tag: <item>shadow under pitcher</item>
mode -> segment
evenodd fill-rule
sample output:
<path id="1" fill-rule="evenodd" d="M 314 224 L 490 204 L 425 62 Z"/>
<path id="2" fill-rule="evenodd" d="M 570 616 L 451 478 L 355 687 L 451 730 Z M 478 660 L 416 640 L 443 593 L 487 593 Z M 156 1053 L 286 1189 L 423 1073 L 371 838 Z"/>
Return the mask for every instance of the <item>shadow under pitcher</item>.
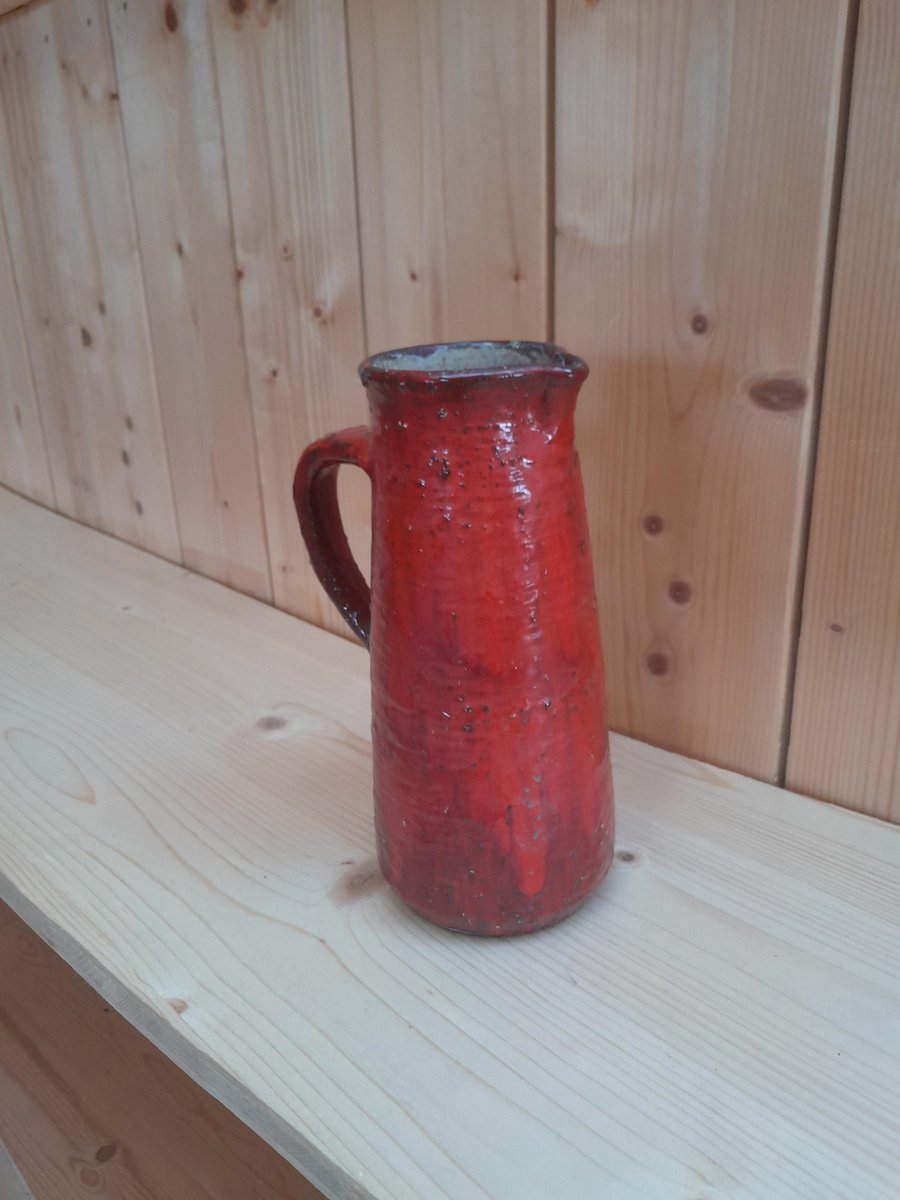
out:
<path id="1" fill-rule="evenodd" d="M 525 342 L 467 342 L 399 349 L 370 357 L 359 369 L 370 405 L 371 425 L 344 430 L 309 445 L 299 461 L 294 484 L 295 505 L 313 567 L 326 591 L 371 654 L 375 816 L 379 862 L 387 880 L 413 910 L 445 928 L 481 935 L 521 934 L 555 923 L 576 909 L 608 870 L 613 854 L 613 807 L 603 669 L 583 487 L 574 441 L 574 405 L 588 367 L 557 346 Z M 338 510 L 336 475 L 341 464 L 359 465 L 372 478 L 372 593 L 350 553 Z"/>

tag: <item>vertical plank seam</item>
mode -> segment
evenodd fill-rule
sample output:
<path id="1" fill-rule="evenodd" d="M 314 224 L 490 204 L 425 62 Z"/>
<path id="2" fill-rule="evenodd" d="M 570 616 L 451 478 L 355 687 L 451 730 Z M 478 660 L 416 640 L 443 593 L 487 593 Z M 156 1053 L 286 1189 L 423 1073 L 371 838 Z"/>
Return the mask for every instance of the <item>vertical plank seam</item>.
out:
<path id="1" fill-rule="evenodd" d="M 146 341 L 150 368 L 149 384 L 155 401 L 165 459 L 164 466 L 178 547 L 179 563 L 184 565 L 184 548 L 170 462 L 169 441 L 157 374 L 151 312 L 144 268 L 144 253 L 134 194 L 134 185 L 129 147 L 121 107 L 122 90 L 120 86 L 119 69 L 109 15 L 109 5 L 114 0 L 100 0 L 97 7 L 102 14 L 103 29 L 113 74 L 115 89 L 118 96 L 115 117 L 121 143 L 128 188 L 127 201 L 134 235 L 143 315 L 143 334 Z"/>
<path id="2" fill-rule="evenodd" d="M 237 308 L 241 347 L 245 376 L 245 396 L 249 411 L 255 469 L 257 499 L 259 506 L 261 530 L 265 553 L 267 581 L 267 602 L 274 605 L 274 588 L 273 567 L 269 531 L 262 481 L 262 465 L 260 460 L 256 405 L 253 400 L 250 363 L 248 355 L 244 311 L 243 289 L 237 284 Z M 223 165 L 224 184 L 234 271 L 239 268 L 237 238 L 235 224 L 230 172 L 228 164 L 228 145 L 225 133 L 220 84 L 217 45 L 212 26 L 212 16 L 208 8 L 206 14 L 206 26 L 209 46 Z"/>
<path id="3" fill-rule="evenodd" d="M 545 190 L 546 218 L 544 322 L 546 340 L 555 342 L 556 276 L 555 252 L 556 248 L 556 11 L 557 0 L 546 0 L 545 15 L 546 24 L 545 103 Z"/>
<path id="4" fill-rule="evenodd" d="M 27 335 L 19 282 L 9 239 L 5 212 L 0 202 L 0 233 L 5 247 L 18 318 L 18 327 L 15 333 L 23 349 L 31 391 L 37 416 L 46 476 L 49 487 L 53 511 L 59 511 L 55 482 L 51 464 L 43 410 L 35 376 L 30 343 Z M 27 499 L 34 500 L 30 495 Z M 4 486 L 10 486 L 4 482 Z"/>
<path id="5" fill-rule="evenodd" d="M 350 123 L 351 153 L 352 157 L 354 198 L 354 208 L 361 318 L 365 356 L 371 353 L 368 326 L 362 233 L 357 142 L 356 113 L 356 105 L 354 93 L 350 36 L 350 21 L 349 0 L 343 0 L 344 30 L 344 41 Z"/>
<path id="6" fill-rule="evenodd" d="M 848 0 L 839 81 L 839 95 L 835 125 L 835 144 L 816 340 L 815 371 L 809 444 L 803 484 L 803 499 L 800 525 L 798 559 L 789 627 L 789 649 L 786 671 L 776 784 L 785 787 L 792 725 L 801 633 L 820 430 L 839 230 L 847 152 L 855 57 L 861 0 Z"/>

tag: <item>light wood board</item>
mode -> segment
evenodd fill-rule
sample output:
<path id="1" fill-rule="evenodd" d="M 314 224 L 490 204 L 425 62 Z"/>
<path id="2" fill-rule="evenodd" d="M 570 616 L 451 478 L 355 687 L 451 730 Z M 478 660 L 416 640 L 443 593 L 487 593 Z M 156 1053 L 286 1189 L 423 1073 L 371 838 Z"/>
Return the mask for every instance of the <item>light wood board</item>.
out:
<path id="1" fill-rule="evenodd" d="M 58 507 L 68 514 L 176 561 L 181 557 L 151 350 L 128 170 L 119 115 L 118 87 L 103 0 L 63 0 L 26 9 L 0 23 L 0 191 Z"/>
<path id="2" fill-rule="evenodd" d="M 290 500 L 291 475 L 301 449 L 320 434 L 367 419 L 355 367 L 366 351 L 414 341 L 491 336 L 558 337 L 593 368 L 580 403 L 578 436 L 595 551 L 613 723 L 621 731 L 777 782 L 787 766 L 796 787 L 895 819 L 900 815 L 896 423 L 894 315 L 897 5 L 889 0 L 557 0 L 38 0 L 13 12 L 0 2 L 0 482 L 37 500 L 350 637 L 310 570 Z M 802 647 L 798 648 L 823 342 L 848 95 L 855 92 L 842 235 L 815 504 Z M 369 484 L 360 471 L 341 471 L 339 483 L 351 542 L 364 572 L 369 559 Z M 849 55 L 857 9 L 861 28 L 855 73 Z"/>
<path id="3" fill-rule="evenodd" d="M 0 329 L 2 333 L 2 351 L 0 355 L 0 477 L 7 486 L 45 505 L 53 506 L 54 498 L 40 414 L 36 398 L 14 275 L 2 212 L 0 212 Z"/>
<path id="4" fill-rule="evenodd" d="M 371 350 L 445 340 L 547 337 L 548 289 L 548 40 L 547 0 L 349 0 L 348 10 L 361 242 L 368 336 Z"/>
<path id="5" fill-rule="evenodd" d="M 788 781 L 796 788 L 900 823 L 900 207 L 900 7 L 891 0 L 863 0 L 860 11 L 834 288 L 788 767 Z"/>
<path id="6" fill-rule="evenodd" d="M 0 0 L 0 17 L 5 16 L 30 4 L 39 2 L 39 0 Z"/>
<path id="7" fill-rule="evenodd" d="M 845 0 L 804 3 L 767 0 L 739 3 L 560 0 L 556 8 L 556 338 L 587 359 L 592 370 L 579 402 L 579 444 L 591 518 L 612 721 L 631 734 L 774 781 L 781 767 L 817 369 L 847 19 Z"/>
<path id="8" fill-rule="evenodd" d="M 99 1194 L 112 1200 L 313 1200 L 321 1195 L 263 1141 L 191 1080 L 106 1003 L 5 906 L 0 906 L 0 1129 L 12 1157 L 33 1192 L 33 1200 L 83 1200 L 86 1195 Z M 3 1156 L 0 1152 L 0 1198 L 18 1200 L 3 1173 Z"/>
<path id="9" fill-rule="evenodd" d="M 610 876 L 580 912 L 558 928 L 520 940 L 481 941 L 439 931 L 409 913 L 383 885 L 373 861 L 367 659 L 360 648 L 12 496 L 0 492 L 0 888 L 6 900 L 120 1011 L 332 1197 L 452 1200 L 670 1200 L 674 1197 L 774 1200 L 894 1200 L 900 1187 L 896 1129 L 900 1082 L 900 829 L 618 737 L 613 743 L 619 854 Z"/>
<path id="10" fill-rule="evenodd" d="M 131 174 L 157 372 L 184 563 L 194 569 L 263 599 L 272 598 L 248 382 L 244 354 L 228 190 L 207 6 L 203 3 L 128 4 L 126 0 L 107 0 L 119 82 L 120 102 Z"/>
<path id="11" fill-rule="evenodd" d="M 280 607 L 347 634 L 347 628 L 317 584 L 300 536 L 291 495 L 293 472 L 300 453 L 312 439 L 367 419 L 366 399 L 355 369 L 365 350 L 358 249 L 350 97 L 343 2 L 298 3 L 216 4 L 211 14 L 241 288 L 241 299 L 275 602 Z M 361 472 L 344 472 L 344 521 L 363 566 L 368 562 L 368 482 Z"/>

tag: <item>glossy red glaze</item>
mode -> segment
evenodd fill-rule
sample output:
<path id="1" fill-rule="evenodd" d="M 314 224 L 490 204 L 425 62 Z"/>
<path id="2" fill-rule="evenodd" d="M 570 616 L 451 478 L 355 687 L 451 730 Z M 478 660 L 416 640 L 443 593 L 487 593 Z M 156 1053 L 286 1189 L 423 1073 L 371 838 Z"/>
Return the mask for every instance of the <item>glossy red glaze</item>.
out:
<path id="1" fill-rule="evenodd" d="M 376 827 L 380 865 L 388 881 L 412 908 L 443 927 L 484 935 L 522 934 L 557 921 L 575 909 L 607 871 L 613 854 L 613 810 L 603 672 L 587 524 L 573 428 L 576 394 L 588 370 L 581 361 L 552 346 L 523 343 L 479 343 L 456 347 L 422 347 L 380 355 L 362 365 L 373 427 L 345 431 L 309 446 L 298 465 L 294 494 L 303 533 L 319 578 L 356 632 L 371 647 Z M 337 509 L 334 473 L 343 461 L 363 466 L 373 484 L 372 593 L 351 559 Z"/>

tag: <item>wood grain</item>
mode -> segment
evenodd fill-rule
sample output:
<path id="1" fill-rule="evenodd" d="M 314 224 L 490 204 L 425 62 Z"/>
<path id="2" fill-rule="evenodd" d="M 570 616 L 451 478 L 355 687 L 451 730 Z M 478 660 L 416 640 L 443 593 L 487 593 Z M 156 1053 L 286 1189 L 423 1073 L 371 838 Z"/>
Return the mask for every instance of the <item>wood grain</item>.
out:
<path id="1" fill-rule="evenodd" d="M 15 11 L 23 8 L 32 3 L 38 2 L 38 0 L 0 0 L 0 17 L 5 16 Z"/>
<path id="2" fill-rule="evenodd" d="M 348 7 L 361 239 L 368 337 L 371 349 L 465 338 L 547 338 L 548 271 L 548 37 L 546 0 L 350 0 Z"/>
<path id="3" fill-rule="evenodd" d="M 244 359 L 237 276 L 207 6 L 174 0 L 166 6 L 107 0 L 119 80 L 120 102 L 131 172 L 155 358 L 184 564 L 259 598 L 272 598 L 247 373 Z"/>
<path id="4" fill-rule="evenodd" d="M 764 0 L 741 4 L 560 1 L 557 7 L 557 194 L 556 338 L 587 359 L 593 370 L 581 400 L 579 439 L 593 532 L 612 721 L 621 730 L 773 781 L 779 770 L 802 529 L 847 16 L 844 0 L 812 4 Z"/>
<path id="5" fill-rule="evenodd" d="M 3 215 L 0 210 L 0 336 L 3 340 L 0 355 L 0 482 L 38 502 L 53 506 L 54 498 L 39 410 L 35 393 Z"/>
<path id="6" fill-rule="evenodd" d="M 99 1194 L 118 1200 L 310 1200 L 322 1195 L 226 1109 L 195 1084 L 108 1005 L 4 905 L 0 909 L 0 1127 L 21 1172 L 33 1189 L 35 1200 L 82 1200 L 86 1194 Z M 9 1198 L 0 1171 L 0 1196 Z"/>
<path id="7" fill-rule="evenodd" d="M 280 2 L 240 6 L 218 3 L 213 10 L 213 30 L 241 284 L 242 307 L 275 599 L 278 606 L 341 632 L 348 632 L 315 579 L 300 538 L 291 497 L 291 482 L 299 453 L 313 438 L 366 419 L 365 397 L 354 370 L 365 348 L 358 252 L 349 87 L 342 0 L 300 4 Z M 362 563 L 368 563 L 368 481 L 358 472 L 343 472 L 354 478 L 342 497 L 345 521 Z"/>
<path id="8" fill-rule="evenodd" d="M 823 320 L 840 103 L 847 81 L 848 0 L 668 1 L 478 0 L 170 0 L 53 0 L 12 11 L 0 0 L 0 477 L 16 491 L 346 634 L 308 567 L 289 496 L 297 454 L 315 436 L 365 419 L 365 401 L 353 369 L 367 348 L 443 338 L 555 335 L 592 365 L 579 416 L 579 443 L 588 490 L 613 722 L 620 730 L 773 780 L 785 756 Z M 797 787 L 896 819 L 900 811 L 897 508 L 894 309 L 897 229 L 890 202 L 896 159 L 895 4 L 863 0 L 847 201 L 824 417 L 788 772 Z M 347 470 L 340 483 L 352 544 L 365 570 L 369 554 L 368 482 Z"/>
<path id="9" fill-rule="evenodd" d="M 607 881 L 575 917 L 547 933 L 497 943 L 464 938 L 425 925 L 392 899 L 373 864 L 366 652 L 263 605 L 3 493 L 0 497 L 0 822 L 0 891 L 122 1013 L 333 1197 L 624 1200 L 727 1195 L 738 1200 L 893 1200 L 900 1188 L 895 1116 L 900 1102 L 900 829 L 618 737 L 612 746 L 619 811 L 619 857 Z"/>
<path id="10" fill-rule="evenodd" d="M 178 561 L 181 556 L 154 375 L 127 167 L 118 110 L 118 89 L 103 0 L 60 0 L 21 11 L 0 24 L 0 189 L 58 507 L 71 516 Z"/>
<path id="11" fill-rule="evenodd" d="M 900 208 L 900 9 L 888 0 L 863 0 L 860 11 L 821 425 L 787 777 L 793 787 L 900 823 L 900 331 Z"/>

